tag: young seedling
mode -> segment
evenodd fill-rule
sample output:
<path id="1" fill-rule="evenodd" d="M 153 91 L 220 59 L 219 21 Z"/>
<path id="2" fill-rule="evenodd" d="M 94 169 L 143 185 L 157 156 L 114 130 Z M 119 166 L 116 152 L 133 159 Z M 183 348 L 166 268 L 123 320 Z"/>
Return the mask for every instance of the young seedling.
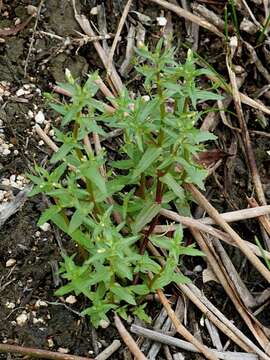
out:
<path id="1" fill-rule="evenodd" d="M 54 170 L 48 171 L 36 165 L 36 175 L 29 175 L 35 186 L 31 195 L 42 193 L 52 198 L 53 205 L 42 214 L 39 220 L 39 225 L 50 220 L 64 232 L 83 250 L 84 258 L 75 253 L 71 256 L 65 255 L 59 271 L 67 283 L 55 292 L 62 296 L 69 293 L 81 294 L 89 299 L 89 306 L 82 313 L 91 317 L 92 324 L 97 327 L 102 319 L 106 320 L 108 311 L 114 309 L 125 319 L 128 309 L 145 321 L 149 321 L 145 308 L 145 296 L 174 282 L 183 284 L 190 279 L 174 271 L 183 255 L 194 256 L 203 255 L 192 246 L 185 247 L 182 242 L 183 236 L 180 225 L 172 237 L 165 235 L 154 235 L 153 231 L 156 224 L 160 221 L 159 213 L 161 208 L 187 209 L 190 198 L 181 185 L 185 183 L 192 183 L 203 189 L 207 171 L 195 161 L 197 153 L 203 150 L 202 142 L 215 139 L 214 135 L 198 130 L 195 126 L 201 115 L 197 107 L 198 103 L 209 100 L 216 100 L 221 97 L 214 92 L 200 89 L 197 85 L 197 79 L 210 70 L 196 68 L 192 53 L 188 51 L 186 62 L 182 64 L 175 62 L 173 49 L 164 50 L 160 40 L 155 50 L 151 52 L 145 47 L 136 50 L 144 64 L 136 69 L 144 78 L 144 86 L 147 96 L 139 96 L 134 100 L 126 89 L 114 102 L 116 110 L 113 114 L 107 113 L 103 103 L 95 99 L 98 88 L 94 81 L 97 77 L 96 73 L 89 76 L 85 84 L 81 86 L 68 74 L 68 83 L 59 85 L 72 95 L 71 103 L 63 104 L 56 101 L 50 106 L 62 116 L 62 131 L 56 129 L 55 134 L 58 142 L 63 143 L 50 160 Z M 105 137 L 107 127 L 123 130 L 123 144 L 118 150 L 118 160 L 110 161 L 104 149 L 97 155 L 89 146 L 88 138 L 93 132 Z M 147 252 L 147 243 L 150 241 L 160 249 L 166 263 L 164 267 L 160 266 L 158 260 Z M 115 211 L 123 220 L 118 224 L 113 217 Z M 100 167 L 107 168 L 106 178 L 100 174 Z M 110 205 L 108 198 L 114 198 L 114 204 Z"/>

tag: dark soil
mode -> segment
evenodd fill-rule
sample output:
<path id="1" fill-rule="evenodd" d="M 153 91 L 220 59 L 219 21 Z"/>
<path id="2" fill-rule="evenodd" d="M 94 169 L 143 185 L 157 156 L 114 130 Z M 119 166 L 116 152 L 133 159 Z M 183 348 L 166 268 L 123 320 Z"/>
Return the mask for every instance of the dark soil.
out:
<path id="1" fill-rule="evenodd" d="M 119 336 L 112 324 L 107 330 L 98 330 L 97 335 L 88 320 L 77 315 L 86 305 L 84 299 L 78 298 L 76 303 L 71 305 L 53 295 L 60 281 L 55 275 L 55 266 L 61 259 L 60 250 L 57 243 L 59 236 L 66 250 L 72 251 L 71 243 L 52 227 L 47 231 L 42 231 L 36 224 L 42 210 L 46 207 L 46 203 L 42 197 L 30 198 L 18 213 L 11 217 L 1 229 L 0 249 L 0 341 L 56 351 L 60 348 L 68 349 L 71 354 L 94 357 Z M 40 143 L 40 138 L 31 130 L 35 122 L 30 114 L 42 110 L 53 126 L 57 126 L 58 122 L 56 115 L 49 110 L 41 93 L 51 91 L 51 84 L 64 80 L 64 72 L 67 67 L 75 78 L 84 79 L 88 71 L 99 69 L 103 72 L 103 67 L 92 44 L 63 46 L 62 42 L 49 36 L 36 33 L 25 73 L 24 69 L 33 33 L 35 19 L 32 19 L 29 25 L 14 36 L 4 37 L 5 42 L 0 42 L 0 86 L 7 90 L 8 94 L 2 96 L 0 104 L 0 118 L 3 122 L 5 142 L 12 145 L 10 155 L 0 155 L 0 179 L 8 178 L 30 172 L 35 162 L 45 164 L 52 151 Z M 238 145 L 237 153 L 217 171 L 215 181 L 212 177 L 207 184 L 207 190 L 210 195 L 212 204 L 221 212 L 247 207 L 246 195 L 251 195 L 250 179 L 245 160 Z M 75 20 L 70 2 L 62 0 L 45 0 L 36 30 L 55 34 L 66 38 L 78 37 L 76 31 L 82 32 Z M 195 281 L 213 302 L 241 328 L 241 323 L 232 304 L 228 301 L 224 303 L 226 296 L 222 287 L 212 282 L 202 285 L 201 274 L 197 275 L 192 271 L 199 262 L 205 269 L 206 265 L 202 260 L 186 260 L 185 266 Z M 198 52 L 219 72 L 225 75 L 226 68 L 223 44 L 207 31 L 201 30 Z M 26 5 L 39 6 L 39 1 L 33 0 L 5 1 L 0 16 L 0 28 L 13 27 L 17 17 L 23 22 L 28 18 Z M 270 198 L 269 171 L 269 138 L 255 135 L 252 138 L 259 169 L 266 195 Z M 152 44 L 161 35 L 155 20 L 161 13 L 161 9 L 145 1 L 133 1 L 132 9 L 143 13 L 153 19 L 153 24 L 145 28 L 147 41 Z M 115 33 L 125 1 L 104 0 L 107 16 L 108 32 Z M 265 287 L 264 282 L 250 265 L 246 264 L 243 271 L 243 277 L 251 291 L 260 292 Z M 231 130 L 221 124 L 216 132 L 219 137 L 216 145 L 228 153 L 234 139 Z M 254 68 L 253 64 L 241 63 L 252 76 L 242 91 L 251 94 L 266 83 L 257 73 L 253 82 Z M 256 221 L 249 221 L 235 227 L 246 240 L 252 240 L 259 229 Z M 185 25 L 183 19 L 173 16 L 173 23 L 175 27 L 176 44 L 186 41 Z M 125 56 L 126 30 L 124 27 L 122 39 L 115 56 L 116 65 L 120 66 Z M 88 0 L 77 0 L 78 9 L 89 17 L 90 9 L 102 1 Z M 233 248 L 228 248 L 234 263 L 239 270 L 243 259 L 241 254 Z M 254 110 L 245 109 L 249 114 L 249 129 L 262 130 L 255 121 L 256 117 Z M 269 304 L 260 315 L 260 319 L 266 326 L 270 326 Z M 130 87 L 137 87 L 135 76 L 131 71 L 127 79 Z M 122 347 L 111 359 L 124 359 L 124 345 Z M 22 325 L 18 325 L 18 317 L 22 314 L 27 314 L 27 321 Z M 0 354 L 0 359 L 22 359 L 20 356 Z M 21 96 L 17 95 L 19 89 L 29 89 L 30 83 L 30 91 Z M 185 54 L 185 50 L 181 47 L 176 55 L 181 59 Z M 150 312 L 156 314 L 160 306 L 155 303 Z M 10 267 L 5 266 L 10 259 L 15 259 L 16 263 Z M 216 11 L 220 10 L 220 3 L 215 6 L 210 4 Z M 269 105 L 269 100 L 265 99 L 265 105 Z M 40 306 L 40 300 L 47 303 Z M 165 359 L 161 352 L 160 359 Z"/>

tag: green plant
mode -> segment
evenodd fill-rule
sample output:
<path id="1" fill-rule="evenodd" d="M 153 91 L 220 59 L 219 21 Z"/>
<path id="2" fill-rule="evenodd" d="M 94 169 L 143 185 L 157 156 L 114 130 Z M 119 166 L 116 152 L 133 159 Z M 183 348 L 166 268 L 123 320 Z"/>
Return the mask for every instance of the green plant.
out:
<path id="1" fill-rule="evenodd" d="M 81 255 L 63 256 L 60 272 L 68 282 L 55 293 L 62 296 L 73 291 L 76 295 L 82 294 L 89 299 L 89 307 L 82 312 L 90 316 L 92 323 L 97 327 L 101 319 L 106 319 L 108 310 L 114 309 L 123 317 L 127 316 L 127 304 L 136 315 L 146 320 L 150 320 L 144 311 L 146 295 L 173 282 L 182 283 L 189 281 L 184 275 L 174 272 L 182 255 L 195 256 L 203 254 L 192 246 L 185 247 L 182 243 L 182 231 L 180 225 L 172 237 L 164 235 L 155 235 L 153 231 L 159 220 L 160 209 L 175 207 L 180 210 L 188 207 L 189 197 L 182 186 L 185 183 L 193 183 L 203 189 L 207 171 L 194 160 L 197 153 L 203 150 L 202 142 L 215 139 L 215 135 L 197 130 L 195 126 L 201 115 L 197 108 L 198 103 L 208 100 L 218 100 L 220 96 L 210 91 L 200 89 L 197 85 L 197 79 L 210 70 L 196 69 L 192 53 L 189 50 L 185 64 L 179 64 L 174 61 L 173 49 L 163 50 L 161 40 L 152 54 L 146 47 L 137 50 L 138 56 L 146 61 L 142 66 L 138 66 L 137 71 L 145 77 L 144 85 L 148 98 L 140 96 L 133 100 L 126 89 L 114 102 L 116 110 L 113 114 L 108 114 L 103 103 L 93 98 L 99 89 L 94 80 L 98 77 L 96 73 L 89 76 L 84 86 L 81 86 L 68 74 L 68 84 L 59 84 L 72 94 L 71 103 L 65 104 L 54 101 L 50 106 L 62 115 L 63 132 L 55 129 L 57 140 L 62 144 L 50 161 L 53 167 L 52 172 L 36 166 L 36 176 L 29 175 L 35 186 L 31 194 L 44 193 L 53 199 L 54 204 L 41 215 L 39 225 L 50 220 L 73 239 L 82 251 Z M 97 155 L 85 141 L 92 132 L 104 136 L 107 127 L 123 129 L 123 144 L 118 150 L 118 160 L 110 161 L 107 157 L 104 149 Z M 166 263 L 164 267 L 160 266 L 157 259 L 149 254 L 146 249 L 149 240 L 160 249 Z M 107 168 L 106 176 L 101 175 L 100 168 Z M 115 213 L 122 219 L 120 223 L 115 221 Z"/>

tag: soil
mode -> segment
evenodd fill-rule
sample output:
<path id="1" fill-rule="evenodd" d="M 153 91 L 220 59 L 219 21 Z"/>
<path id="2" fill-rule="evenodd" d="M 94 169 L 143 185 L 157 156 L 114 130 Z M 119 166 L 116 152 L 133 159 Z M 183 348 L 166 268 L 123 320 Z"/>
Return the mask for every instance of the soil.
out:
<path id="1" fill-rule="evenodd" d="M 11 217 L 1 229 L 0 248 L 0 341 L 56 351 L 62 348 L 73 354 L 93 357 L 119 336 L 112 324 L 106 329 L 94 330 L 88 320 L 77 314 L 85 307 L 84 299 L 78 298 L 76 304 L 68 304 L 64 299 L 55 297 L 54 292 L 59 286 L 60 279 L 55 276 L 55 268 L 61 259 L 60 250 L 56 241 L 60 236 L 63 246 L 69 251 L 73 251 L 69 240 L 52 227 L 46 231 L 39 229 L 36 224 L 41 212 L 46 206 L 46 200 L 40 196 L 27 200 L 21 210 Z M 36 162 L 46 164 L 51 152 L 32 129 L 35 124 L 34 116 L 40 111 L 44 112 L 47 123 L 55 126 L 59 123 L 57 117 L 47 106 L 43 93 L 51 91 L 51 85 L 65 80 L 65 68 L 69 69 L 75 78 L 83 80 L 88 72 L 99 69 L 102 76 L 104 70 L 92 43 L 79 45 L 66 42 L 65 47 L 61 40 L 39 32 L 52 33 L 67 39 L 78 37 L 78 32 L 82 32 L 74 17 L 71 2 L 62 0 L 46 0 L 42 7 L 36 31 L 34 35 L 35 18 L 22 30 L 12 36 L 4 37 L 0 44 L 0 92 L 2 93 L 0 105 L 0 119 L 3 123 L 3 134 L 10 153 L 6 155 L 0 155 L 0 180 L 29 173 Z M 210 194 L 212 203 L 219 211 L 224 212 L 247 207 L 246 194 L 250 194 L 250 176 L 239 146 L 237 153 L 217 171 L 215 180 L 211 179 L 207 184 L 207 190 Z M 199 262 L 205 269 L 206 265 L 202 260 L 187 260 L 185 264 L 186 270 L 192 273 L 193 280 L 200 286 L 210 299 L 241 327 L 241 323 L 230 301 L 224 302 L 224 290 L 213 282 L 202 284 L 201 276 L 192 271 Z M 201 30 L 198 51 L 220 74 L 225 74 L 226 67 L 222 42 L 205 30 Z M 0 16 L 0 28 L 13 27 L 18 18 L 22 23 L 28 18 L 27 5 L 39 6 L 39 1 L 34 0 L 4 1 Z M 253 135 L 252 140 L 261 177 L 269 200 L 270 196 L 269 173 L 269 138 Z M 146 1 L 133 1 L 131 10 L 140 12 L 150 17 L 152 25 L 145 26 L 147 42 L 152 43 L 161 35 L 155 20 L 161 13 L 161 8 Z M 119 0 L 104 1 L 107 16 L 108 33 L 115 33 L 125 1 Z M 254 64 L 242 63 L 239 57 L 239 62 L 251 75 L 251 79 L 245 82 L 243 92 L 250 94 L 266 83 L 255 71 Z M 249 288 L 254 292 L 260 292 L 266 285 L 250 265 L 246 264 L 242 272 Z M 221 124 L 216 131 L 219 138 L 217 145 L 225 151 L 230 152 L 232 141 L 231 133 L 227 126 Z M 256 221 L 249 221 L 236 226 L 235 229 L 247 240 L 252 240 L 259 229 Z M 90 0 L 77 0 L 77 8 L 95 22 L 95 18 L 89 11 L 102 1 Z M 173 15 L 173 22 L 179 43 L 186 41 L 185 21 Z M 120 66 L 125 57 L 126 28 L 115 56 L 116 65 Z M 255 111 L 245 108 L 245 113 L 249 115 L 249 125 L 251 130 L 261 130 Z M 240 270 L 243 258 L 237 250 L 227 247 L 234 263 Z M 260 319 L 266 327 L 270 325 L 269 305 L 260 313 Z M 126 80 L 131 88 L 137 88 L 135 74 L 131 71 Z M 125 346 L 123 346 L 110 358 L 115 359 L 124 359 Z M 0 359 L 22 359 L 19 355 L 0 354 Z M 186 51 L 180 47 L 177 55 L 181 60 Z M 26 320 L 22 325 L 18 324 L 22 314 L 26 315 Z M 152 312 L 157 313 L 161 306 L 156 303 Z M 221 5 L 215 4 L 215 11 L 221 10 Z M 225 177 L 227 189 L 222 186 Z M 269 105 L 269 100 L 265 98 L 265 105 Z M 28 58 L 31 41 L 33 45 Z M 7 266 L 10 259 L 13 266 Z M 165 359 L 161 352 L 159 359 Z M 135 12 L 131 17 L 136 21 Z M 20 88 L 25 92 L 20 96 Z"/>

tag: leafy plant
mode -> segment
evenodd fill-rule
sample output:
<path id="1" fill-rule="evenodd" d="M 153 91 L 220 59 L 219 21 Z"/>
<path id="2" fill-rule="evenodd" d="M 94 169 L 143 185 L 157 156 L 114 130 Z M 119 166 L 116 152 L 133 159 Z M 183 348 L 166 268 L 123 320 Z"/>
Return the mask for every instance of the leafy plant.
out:
<path id="1" fill-rule="evenodd" d="M 60 272 L 68 282 L 55 293 L 61 296 L 72 292 L 78 295 L 82 294 L 89 299 L 89 307 L 82 312 L 89 316 L 94 326 L 98 326 L 101 320 L 106 318 L 109 310 L 114 309 L 123 317 L 127 316 L 128 305 L 136 315 L 145 320 L 150 320 L 145 311 L 145 296 L 159 288 L 163 288 L 172 282 L 183 283 L 190 281 L 187 277 L 174 271 L 183 255 L 196 256 L 203 254 L 192 246 L 185 247 L 182 243 L 183 234 L 180 225 L 172 237 L 165 235 L 156 235 L 152 232 L 159 219 L 160 208 L 186 208 L 190 197 L 181 186 L 185 183 L 193 183 L 203 189 L 207 171 L 195 161 L 196 154 L 203 150 L 202 142 L 215 139 L 214 135 L 198 130 L 195 126 L 201 115 L 197 107 L 200 102 L 220 99 L 219 95 L 211 91 L 204 90 L 197 86 L 197 79 L 210 70 L 196 69 L 192 52 L 188 51 L 186 62 L 180 65 L 174 61 L 174 54 L 172 49 L 163 50 L 161 40 L 152 54 L 145 46 L 137 50 L 138 55 L 145 63 L 136 69 L 144 78 L 144 86 L 148 97 L 139 96 L 133 100 L 126 88 L 114 102 L 116 110 L 112 115 L 108 113 L 103 103 L 94 98 L 98 90 L 95 80 L 98 74 L 90 74 L 85 84 L 81 87 L 68 73 L 68 83 L 59 85 L 72 94 L 71 103 L 65 104 L 55 101 L 50 106 L 62 116 L 62 131 L 55 129 L 57 139 L 62 145 L 50 160 L 54 170 L 48 171 L 36 165 L 36 175 L 29 175 L 35 186 L 31 195 L 43 193 L 52 198 L 55 203 L 40 216 L 39 225 L 50 220 L 64 232 L 83 250 L 83 258 L 77 254 L 63 256 Z M 104 137 L 107 127 L 123 129 L 123 144 L 118 150 L 118 160 L 109 161 L 104 148 L 98 155 L 89 147 L 88 136 L 94 132 Z M 146 249 L 149 240 L 160 249 L 166 263 L 162 268 L 158 259 L 150 255 Z M 105 177 L 101 175 L 100 169 L 107 169 Z"/>

